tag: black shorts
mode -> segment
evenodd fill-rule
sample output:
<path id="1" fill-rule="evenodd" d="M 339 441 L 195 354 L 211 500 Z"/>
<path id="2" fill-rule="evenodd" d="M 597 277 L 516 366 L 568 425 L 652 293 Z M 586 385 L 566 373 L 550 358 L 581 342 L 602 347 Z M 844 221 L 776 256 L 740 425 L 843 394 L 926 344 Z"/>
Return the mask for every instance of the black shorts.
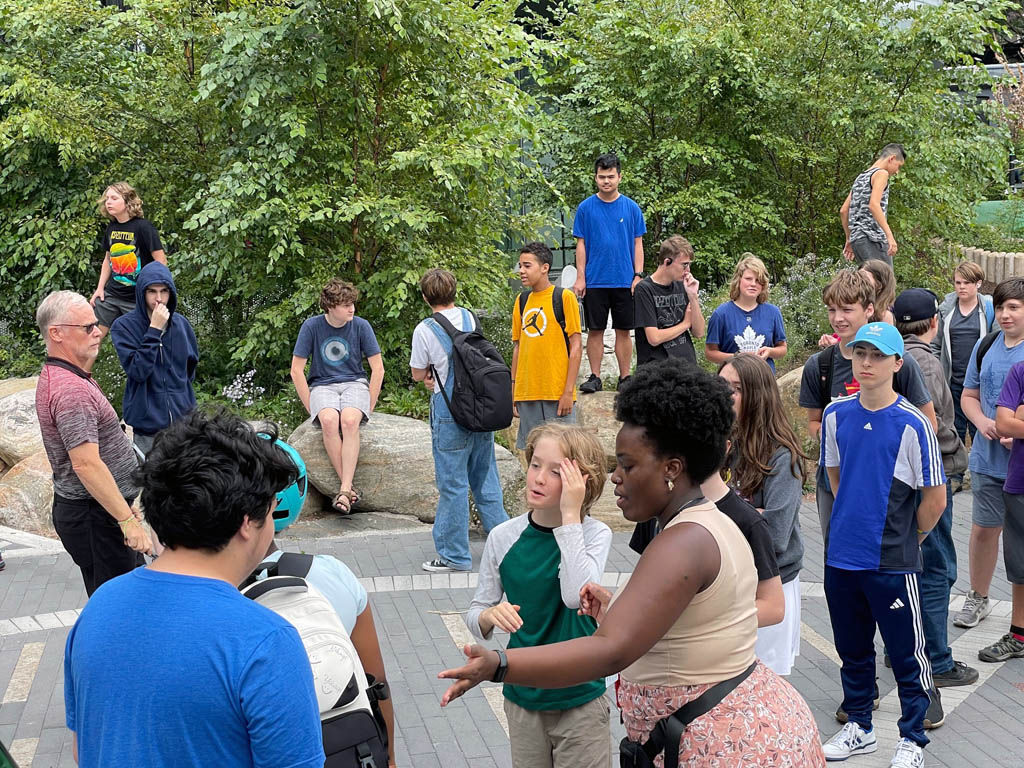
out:
<path id="1" fill-rule="evenodd" d="M 587 329 L 595 331 L 605 329 L 607 325 L 608 314 L 611 313 L 613 329 L 633 330 L 634 324 L 634 306 L 631 288 L 592 288 L 588 287 L 583 298 L 584 315 Z"/>
<path id="2" fill-rule="evenodd" d="M 65 499 L 55 494 L 52 509 L 54 528 L 64 547 L 81 571 L 88 597 L 104 582 L 144 564 L 143 555 L 126 546 L 124 535 L 116 521 L 99 503 L 92 499 L 73 500 Z"/>

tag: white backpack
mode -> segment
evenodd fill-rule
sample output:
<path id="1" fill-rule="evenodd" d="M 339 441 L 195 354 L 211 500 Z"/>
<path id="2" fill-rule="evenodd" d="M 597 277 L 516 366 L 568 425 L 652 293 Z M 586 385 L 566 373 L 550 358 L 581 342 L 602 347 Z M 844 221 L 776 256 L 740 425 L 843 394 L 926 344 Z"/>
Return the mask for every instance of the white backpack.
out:
<path id="1" fill-rule="evenodd" d="M 284 552 L 277 562 L 263 562 L 241 587 L 242 594 L 282 616 L 297 629 L 310 661 L 320 712 L 326 758 L 325 768 L 388 768 L 387 734 L 377 701 L 388 698 L 387 684 L 368 680 L 351 639 L 333 606 L 306 578 L 313 563 L 313 556 Z M 266 570 L 268 577 L 258 581 L 257 576 Z"/>

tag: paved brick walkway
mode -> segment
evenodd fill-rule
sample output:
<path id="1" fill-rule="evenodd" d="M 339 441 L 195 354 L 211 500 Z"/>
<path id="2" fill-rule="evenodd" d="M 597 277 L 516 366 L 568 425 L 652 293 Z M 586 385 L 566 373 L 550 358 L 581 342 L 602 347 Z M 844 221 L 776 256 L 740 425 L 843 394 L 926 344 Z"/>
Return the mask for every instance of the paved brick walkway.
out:
<path id="1" fill-rule="evenodd" d="M 468 636 L 462 620 L 475 584 L 475 574 L 427 575 L 419 565 L 434 554 L 429 529 L 400 519 L 367 520 L 358 534 L 332 535 L 336 528 L 312 521 L 294 525 L 287 547 L 337 555 L 355 571 L 371 594 L 398 716 L 398 764 L 404 768 L 511 766 L 498 686 L 484 685 L 443 711 L 437 704 L 445 686 L 435 678 L 439 669 L 460 664 L 460 646 Z M 0 546 L 9 565 L 0 577 L 0 740 L 10 746 L 23 767 L 73 766 L 70 736 L 64 727 L 62 661 L 64 638 L 86 598 L 77 569 L 55 543 L 0 528 Z M 926 765 L 956 768 L 1024 765 L 1024 659 L 993 666 L 976 661 L 977 649 L 999 637 L 1008 627 L 1009 591 L 1000 562 L 992 590 L 994 614 L 972 631 L 950 628 L 955 657 L 977 667 L 983 675 L 979 685 L 943 692 L 947 724 L 932 732 Z M 807 552 L 801 579 L 804 593 L 801 655 L 790 680 L 806 699 L 826 737 L 838 727 L 831 716 L 842 695 L 822 586 L 822 544 L 815 511 L 806 503 L 801 518 Z M 878 753 L 853 760 L 854 768 L 889 765 L 899 708 L 891 672 L 882 666 L 879 652 L 879 683 L 883 699 L 876 721 L 881 739 Z M 970 495 L 956 496 L 954 533 L 961 567 L 952 605 L 959 606 L 966 587 Z M 637 557 L 627 548 L 628 534 L 618 533 L 608 562 L 604 582 L 616 585 L 632 568 Z M 475 535 L 471 546 L 478 561 L 484 539 Z M 621 737 L 621 726 L 614 726 L 613 739 Z"/>

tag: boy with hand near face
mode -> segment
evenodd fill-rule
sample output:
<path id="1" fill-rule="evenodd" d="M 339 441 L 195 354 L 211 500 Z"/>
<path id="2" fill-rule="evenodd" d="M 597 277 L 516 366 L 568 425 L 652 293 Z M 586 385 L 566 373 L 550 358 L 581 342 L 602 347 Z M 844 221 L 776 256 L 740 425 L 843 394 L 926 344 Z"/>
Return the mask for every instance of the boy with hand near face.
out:
<path id="1" fill-rule="evenodd" d="M 918 579 L 921 568 L 920 543 L 941 517 L 945 504 L 945 476 L 938 442 L 928 418 L 893 389 L 893 378 L 905 364 L 903 339 L 892 325 L 877 322 L 864 325 L 846 346 L 852 351 L 854 372 L 860 391 L 827 405 L 823 415 L 820 465 L 824 467 L 836 496 L 825 544 L 826 562 L 824 583 L 837 652 L 842 662 L 843 706 L 849 722 L 824 745 L 826 760 L 835 761 L 877 750 L 871 719 L 875 674 L 874 633 L 877 624 L 890 658 L 901 701 L 900 737 L 890 766 L 898 768 L 923 767 L 923 747 L 929 742 L 924 730 L 933 682 L 922 626 Z"/>
<path id="2" fill-rule="evenodd" d="M 550 249 L 542 243 L 534 242 L 524 245 L 520 252 L 519 273 L 524 290 L 513 307 L 512 331 L 513 349 L 511 368 L 514 410 L 520 421 L 516 444 L 517 450 L 525 450 L 527 436 L 533 428 L 549 420 L 558 420 L 575 423 L 576 382 L 582 355 L 579 307 L 574 292 L 553 286 L 548 277 L 553 258 Z"/>
<path id="3" fill-rule="evenodd" d="M 636 332 L 637 365 L 668 358 L 677 358 L 696 365 L 696 353 L 691 336 L 703 337 L 705 330 L 705 321 L 700 309 L 698 293 L 700 285 L 691 270 L 694 254 L 693 246 L 683 237 L 676 235 L 668 238 L 661 244 L 659 251 L 659 265 L 653 274 L 637 283 L 634 292 Z"/>

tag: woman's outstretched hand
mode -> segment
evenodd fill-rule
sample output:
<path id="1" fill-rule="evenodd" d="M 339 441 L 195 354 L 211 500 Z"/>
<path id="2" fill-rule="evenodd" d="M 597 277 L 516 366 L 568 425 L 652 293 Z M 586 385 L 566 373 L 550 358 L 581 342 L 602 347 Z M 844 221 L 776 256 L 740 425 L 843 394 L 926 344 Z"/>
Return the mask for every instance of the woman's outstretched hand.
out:
<path id="1" fill-rule="evenodd" d="M 609 590 L 594 582 L 588 582 L 580 591 L 580 607 L 577 614 L 590 616 L 595 619 L 598 623 L 602 622 L 612 598 L 612 594 Z"/>
<path id="2" fill-rule="evenodd" d="M 467 645 L 462 649 L 468 660 L 464 666 L 457 669 L 445 670 L 438 674 L 438 679 L 452 679 L 457 681 L 447 689 L 440 702 L 443 707 L 469 690 L 484 681 L 491 680 L 496 672 L 499 662 L 497 653 L 478 645 Z"/>

